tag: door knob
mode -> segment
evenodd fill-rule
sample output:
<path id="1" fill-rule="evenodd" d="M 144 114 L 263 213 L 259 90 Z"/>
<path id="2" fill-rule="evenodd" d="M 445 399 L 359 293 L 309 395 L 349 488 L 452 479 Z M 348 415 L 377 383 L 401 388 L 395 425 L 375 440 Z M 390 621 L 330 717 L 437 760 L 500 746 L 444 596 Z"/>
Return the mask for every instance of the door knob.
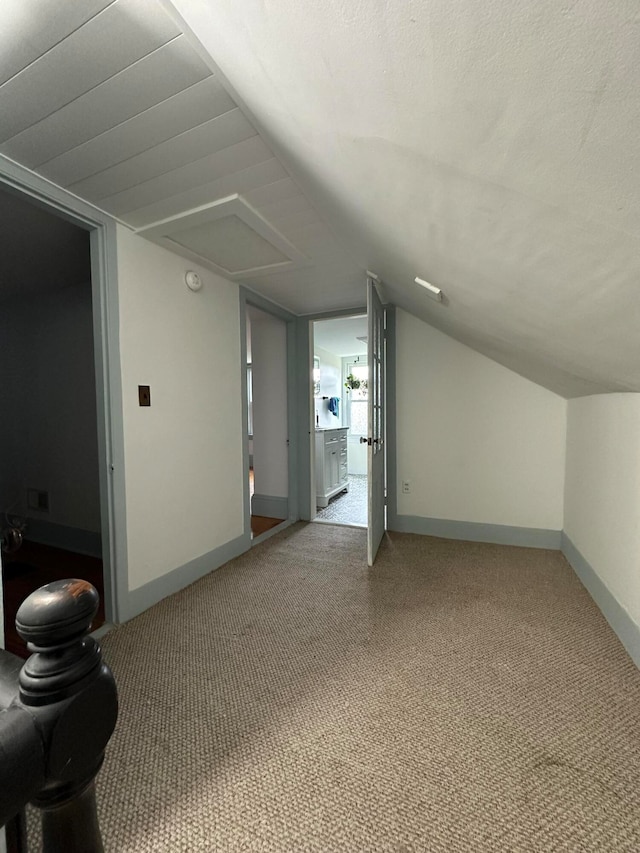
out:
<path id="1" fill-rule="evenodd" d="M 370 440 L 366 437 L 365 436 L 361 436 L 359 440 L 360 444 L 366 444 L 370 443 Z"/>

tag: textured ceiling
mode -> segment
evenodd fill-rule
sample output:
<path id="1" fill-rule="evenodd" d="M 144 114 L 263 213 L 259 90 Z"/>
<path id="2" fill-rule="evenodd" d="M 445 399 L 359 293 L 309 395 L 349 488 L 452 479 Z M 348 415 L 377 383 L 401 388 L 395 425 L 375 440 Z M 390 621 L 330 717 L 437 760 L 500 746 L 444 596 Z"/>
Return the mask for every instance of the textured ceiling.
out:
<path id="1" fill-rule="evenodd" d="M 79 0 L 62 4 L 43 0 L 10 0 L 2 5 L 0 36 L 0 152 L 113 215 L 148 238 L 163 243 L 158 223 L 188 214 L 221 199 L 238 194 L 267 225 L 260 232 L 281 235 L 272 254 L 280 256 L 282 245 L 290 246 L 297 263 L 281 264 L 277 271 L 254 271 L 242 279 L 298 314 L 362 302 L 363 271 L 329 229 L 212 70 L 215 65 L 195 41 L 185 37 L 179 24 L 157 0 Z M 246 233 L 245 254 L 255 253 L 256 238 Z M 206 249 L 197 259 L 216 270 Z"/>
<path id="2" fill-rule="evenodd" d="M 314 346 L 340 357 L 361 354 L 367 354 L 367 342 L 359 339 L 366 338 L 368 331 L 367 316 L 355 316 L 316 321 L 313 325 L 314 339 Z"/>
<path id="3" fill-rule="evenodd" d="M 0 152 L 88 200 L 153 240 L 159 224 L 237 193 L 307 260 L 301 268 L 246 276 L 248 285 L 299 314 L 357 306 L 364 302 L 364 269 L 373 269 L 384 279 L 386 298 L 507 366 L 565 396 L 616 390 L 640 390 L 640 297 L 640 146 L 640 13 L 635 2 L 512 3 L 507 0 L 429 0 L 349 0 L 303 3 L 293 0 L 77 0 L 5 0 L 0 31 Z M 442 288 L 446 299 L 436 304 L 412 281 L 417 274 Z"/>
<path id="4" fill-rule="evenodd" d="M 609 390 L 640 389 L 640 145 L 640 12 L 636 0 L 516 3 L 507 0 L 374 0 L 327 0 L 321 3 L 254 0 L 173 0 L 173 4 L 213 57 L 241 103 L 322 216 L 347 243 L 361 265 L 381 274 L 390 300 L 517 371 L 566 396 Z M 444 289 L 444 304 L 436 304 L 412 282 L 417 274 Z"/>

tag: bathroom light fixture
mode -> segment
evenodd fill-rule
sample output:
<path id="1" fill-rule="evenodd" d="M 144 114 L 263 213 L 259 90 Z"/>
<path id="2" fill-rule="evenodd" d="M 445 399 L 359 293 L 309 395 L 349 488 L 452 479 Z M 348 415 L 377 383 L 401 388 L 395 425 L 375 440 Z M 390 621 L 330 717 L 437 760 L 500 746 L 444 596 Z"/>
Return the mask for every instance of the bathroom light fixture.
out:
<path id="1" fill-rule="evenodd" d="M 441 289 L 418 277 L 414 278 L 416 283 L 426 289 L 429 296 L 434 299 L 438 301 L 442 301 L 442 293 Z"/>

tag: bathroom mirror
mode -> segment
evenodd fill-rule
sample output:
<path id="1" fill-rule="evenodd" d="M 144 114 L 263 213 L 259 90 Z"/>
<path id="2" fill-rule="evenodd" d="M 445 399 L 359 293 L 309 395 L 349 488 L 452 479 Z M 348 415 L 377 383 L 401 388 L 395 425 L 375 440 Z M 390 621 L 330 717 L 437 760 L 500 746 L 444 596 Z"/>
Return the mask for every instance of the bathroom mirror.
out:
<path id="1" fill-rule="evenodd" d="M 320 396 L 320 361 L 318 356 L 314 356 L 313 361 L 313 396 L 316 397 Z"/>

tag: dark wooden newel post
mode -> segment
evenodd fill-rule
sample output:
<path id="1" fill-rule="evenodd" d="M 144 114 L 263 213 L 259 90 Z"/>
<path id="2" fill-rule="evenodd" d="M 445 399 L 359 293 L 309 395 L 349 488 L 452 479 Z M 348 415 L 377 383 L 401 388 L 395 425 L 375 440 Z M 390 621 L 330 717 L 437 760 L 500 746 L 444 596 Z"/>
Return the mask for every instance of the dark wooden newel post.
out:
<path id="1" fill-rule="evenodd" d="M 97 591 L 86 581 L 72 579 L 51 583 L 30 595 L 17 612 L 16 627 L 32 654 L 17 675 L 17 694 L 4 713 L 12 715 L 15 729 L 12 736 L 0 726 L 0 791 L 13 773 L 12 786 L 15 793 L 8 804 L 0 794 L 5 816 L 17 812 L 29 800 L 42 810 L 43 853 L 100 853 L 103 849 L 97 818 L 95 798 L 95 778 L 102 764 L 105 749 L 117 720 L 117 692 L 112 674 L 103 662 L 99 646 L 88 633 L 99 602 Z"/>

